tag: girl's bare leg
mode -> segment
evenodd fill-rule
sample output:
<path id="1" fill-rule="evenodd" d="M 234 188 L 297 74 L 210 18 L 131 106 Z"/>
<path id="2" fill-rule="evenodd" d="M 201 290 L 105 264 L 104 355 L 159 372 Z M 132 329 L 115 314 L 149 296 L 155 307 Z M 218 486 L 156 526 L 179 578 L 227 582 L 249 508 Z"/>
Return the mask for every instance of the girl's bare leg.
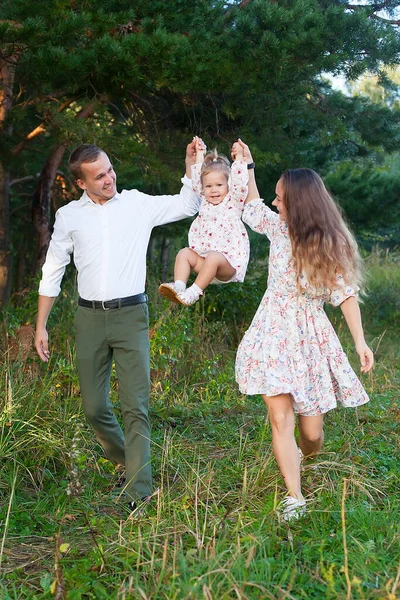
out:
<path id="1" fill-rule="evenodd" d="M 300 476 L 300 458 L 294 434 L 295 430 L 295 417 L 293 407 L 292 398 L 290 394 L 281 394 L 274 396 L 263 396 L 267 408 L 272 431 L 273 451 L 282 475 L 284 479 L 289 495 L 300 500 L 304 500 L 301 489 Z"/>
<path id="2" fill-rule="evenodd" d="M 323 415 L 313 416 L 309 416 L 299 415 L 299 445 L 305 457 L 310 456 L 315 456 L 322 448 L 324 440 L 323 419 Z"/>
<path id="3" fill-rule="evenodd" d="M 229 281 L 234 276 L 236 271 L 222 254 L 213 250 L 204 258 L 202 263 L 193 269 L 198 273 L 195 283 L 203 291 L 213 280 L 216 276 L 221 281 Z"/>
<path id="4" fill-rule="evenodd" d="M 174 280 L 177 281 L 179 280 L 184 282 L 186 284 L 192 270 L 198 273 L 205 259 L 199 256 L 196 252 L 189 248 L 182 248 L 178 253 L 176 257 L 174 271 Z"/>

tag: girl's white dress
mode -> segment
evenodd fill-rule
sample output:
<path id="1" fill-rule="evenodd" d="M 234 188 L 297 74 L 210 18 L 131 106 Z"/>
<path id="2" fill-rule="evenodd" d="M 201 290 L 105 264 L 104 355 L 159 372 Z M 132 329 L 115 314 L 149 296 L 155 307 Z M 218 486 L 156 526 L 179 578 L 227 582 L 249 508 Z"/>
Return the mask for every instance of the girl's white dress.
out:
<path id="1" fill-rule="evenodd" d="M 311 416 L 323 414 L 336 406 L 338 401 L 347 407 L 355 407 L 366 403 L 369 399 L 362 385 L 351 367 L 334 330 L 323 308 L 324 300 L 337 306 L 347 298 L 356 295 L 355 289 L 345 284 L 342 276 L 337 277 L 337 288 L 324 295 L 315 295 L 302 275 L 306 291 L 298 293 L 290 239 L 287 226 L 276 213 L 272 211 L 259 199 L 246 204 L 242 219 L 255 231 L 265 235 L 271 240 L 267 289 L 251 324 L 239 346 L 236 361 L 236 378 L 241 392 L 249 395 L 260 394 L 271 396 L 289 392 L 293 398 L 295 413 Z"/>
<path id="2" fill-rule="evenodd" d="M 247 164 L 243 161 L 234 161 L 232 164 L 229 189 L 228 194 L 220 204 L 214 205 L 206 201 L 203 196 L 198 216 L 193 222 L 189 231 L 189 247 L 202 257 L 206 257 L 210 251 L 217 251 L 224 255 L 227 260 L 236 270 L 236 274 L 230 281 L 243 282 L 246 273 L 250 251 L 248 235 L 241 218 L 248 189 L 248 175 Z M 195 192 L 202 195 L 200 177 L 201 164 L 191 166 L 192 185 Z"/>

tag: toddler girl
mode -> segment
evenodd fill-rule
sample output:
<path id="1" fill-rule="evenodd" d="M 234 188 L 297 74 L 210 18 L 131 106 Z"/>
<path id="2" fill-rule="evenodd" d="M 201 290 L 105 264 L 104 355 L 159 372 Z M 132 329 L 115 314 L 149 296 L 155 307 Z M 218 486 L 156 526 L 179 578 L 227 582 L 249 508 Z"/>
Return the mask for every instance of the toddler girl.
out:
<path id="1" fill-rule="evenodd" d="M 203 197 L 198 216 L 193 222 L 189 231 L 189 247 L 180 250 L 176 258 L 174 272 L 174 283 L 162 283 L 158 289 L 161 295 L 175 302 L 189 306 L 196 302 L 210 283 L 242 282 L 246 272 L 249 256 L 249 242 L 247 233 L 241 219 L 244 204 L 247 194 L 248 170 L 250 166 L 243 161 L 243 149 L 237 142 L 233 148 L 234 161 L 231 168 L 228 159 L 214 151 L 204 155 L 205 147 L 201 139 L 196 138 L 196 164 L 192 166 L 192 188 Z M 186 286 L 191 270 L 198 274 L 193 284 L 186 290 Z"/>
<path id="2" fill-rule="evenodd" d="M 253 171 L 250 171 L 249 192 L 242 219 L 255 231 L 268 237 L 270 241 L 269 272 L 267 289 L 254 318 L 238 349 L 236 363 L 236 379 L 242 392 L 249 395 L 261 394 L 267 406 L 271 427 L 274 454 L 285 482 L 288 494 L 283 502 L 283 516 L 285 520 L 296 518 L 305 512 L 306 503 L 301 489 L 300 478 L 301 455 L 308 457 L 316 454 L 323 445 L 323 414 L 335 407 L 338 401 L 346 407 L 360 406 L 368 401 L 368 396 L 350 365 L 333 328 L 323 309 L 324 301 L 340 306 L 354 341 L 361 363 L 361 372 L 368 372 L 373 366 L 373 354 L 365 342 L 357 296 L 360 281 L 359 258 L 356 243 L 342 218 L 339 208 L 331 197 L 318 174 L 309 169 L 285 170 L 276 186 L 276 197 L 272 204 L 277 208 L 278 214 L 269 209 L 259 197 Z M 295 439 L 295 412 L 299 415 L 299 451 Z M 243 148 L 245 158 L 252 163 L 249 148 L 239 141 Z"/>

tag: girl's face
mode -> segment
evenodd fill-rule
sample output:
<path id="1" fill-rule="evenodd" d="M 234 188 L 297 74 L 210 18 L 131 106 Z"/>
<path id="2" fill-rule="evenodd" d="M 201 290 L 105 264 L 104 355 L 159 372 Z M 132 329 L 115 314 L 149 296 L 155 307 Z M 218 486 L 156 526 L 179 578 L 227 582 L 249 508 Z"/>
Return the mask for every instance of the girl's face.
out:
<path id="1" fill-rule="evenodd" d="M 272 205 L 276 207 L 279 213 L 281 221 L 287 221 L 287 213 L 286 208 L 284 202 L 284 189 L 282 180 L 280 179 L 277 183 L 275 191 L 276 196 L 272 204 Z"/>
<path id="2" fill-rule="evenodd" d="M 215 205 L 219 204 L 224 199 L 228 192 L 228 181 L 224 173 L 216 170 L 202 176 L 202 190 L 206 201 L 211 203 Z"/>

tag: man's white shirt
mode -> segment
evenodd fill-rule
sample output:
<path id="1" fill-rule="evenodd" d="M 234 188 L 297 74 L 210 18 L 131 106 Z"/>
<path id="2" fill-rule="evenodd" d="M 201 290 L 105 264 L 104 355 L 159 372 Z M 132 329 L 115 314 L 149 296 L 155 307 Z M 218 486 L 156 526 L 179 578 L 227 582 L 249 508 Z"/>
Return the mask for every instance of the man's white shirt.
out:
<path id="1" fill-rule="evenodd" d="M 130 296 L 144 292 L 145 287 L 147 247 L 153 227 L 180 220 L 194 215 L 199 211 L 200 198 L 192 189 L 191 180 L 185 176 L 181 180 L 183 185 L 179 194 L 154 196 L 145 194 L 137 190 L 124 190 L 102 205 L 94 203 L 85 192 L 79 200 L 71 202 L 57 211 L 53 234 L 49 246 L 39 288 L 39 295 L 54 297 L 60 293 L 62 277 L 73 253 L 75 266 L 78 272 L 78 293 L 84 299 L 102 301 Z"/>

